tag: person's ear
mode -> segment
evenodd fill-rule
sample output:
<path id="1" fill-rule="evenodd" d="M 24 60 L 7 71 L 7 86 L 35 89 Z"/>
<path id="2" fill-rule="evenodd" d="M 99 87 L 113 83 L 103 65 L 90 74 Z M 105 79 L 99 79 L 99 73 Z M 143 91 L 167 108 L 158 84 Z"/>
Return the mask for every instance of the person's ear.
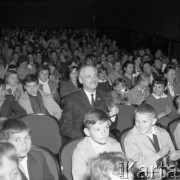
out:
<path id="1" fill-rule="evenodd" d="M 89 129 L 88 128 L 84 128 L 84 131 L 85 135 L 89 137 L 90 135 Z"/>
<path id="2" fill-rule="evenodd" d="M 155 125 L 157 121 L 157 118 L 154 117 L 153 120 L 152 125 Z"/>

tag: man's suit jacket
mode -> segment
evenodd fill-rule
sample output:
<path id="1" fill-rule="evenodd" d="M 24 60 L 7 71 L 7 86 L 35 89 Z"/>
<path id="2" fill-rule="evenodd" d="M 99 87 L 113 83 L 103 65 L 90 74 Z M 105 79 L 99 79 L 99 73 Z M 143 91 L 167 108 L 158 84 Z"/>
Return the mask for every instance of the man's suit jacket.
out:
<path id="1" fill-rule="evenodd" d="M 142 104 L 143 100 L 144 102 L 146 98 L 149 94 L 149 91 L 146 91 L 145 89 L 145 95 L 143 96 L 141 91 L 139 90 L 137 85 L 132 89 L 130 90 L 131 98 L 131 103 L 133 104 L 137 104 L 138 105 Z"/>
<path id="2" fill-rule="evenodd" d="M 83 130 L 83 122 L 84 116 L 88 111 L 88 110 L 92 108 L 87 96 L 84 91 L 85 90 L 78 90 L 73 93 L 65 97 L 64 102 L 64 106 L 61 119 L 60 122 L 60 130 L 62 135 L 66 137 L 72 138 L 79 137 L 84 135 Z M 96 96 L 95 107 L 104 109 L 105 105 L 105 103 L 104 98 L 107 97 L 105 92 L 98 90 L 96 90 Z"/>
<path id="3" fill-rule="evenodd" d="M 54 180 L 54 178 L 51 173 L 47 165 L 44 155 L 40 152 L 35 151 L 31 150 L 28 154 L 28 158 L 27 163 L 28 171 L 30 180 Z M 26 176 L 21 172 L 23 171 L 20 171 L 22 178 L 22 180 L 27 180 Z"/>
<path id="4" fill-rule="evenodd" d="M 23 116 L 27 114 L 25 110 L 20 106 L 12 95 L 6 95 L 5 98 L 5 100 L 0 109 L 0 117 L 19 117 Z"/>
<path id="5" fill-rule="evenodd" d="M 124 142 L 125 151 L 127 158 L 137 161 L 137 166 L 139 167 L 143 165 L 150 168 L 153 164 L 155 167 L 156 163 L 155 156 L 156 156 L 156 152 L 154 147 L 147 136 L 145 135 L 140 134 L 136 127 L 134 127 L 127 135 Z M 170 152 L 175 151 L 174 146 L 168 132 L 164 129 L 154 126 L 155 131 L 157 135 L 160 148 L 161 149 L 162 147 L 166 145 L 170 146 Z M 166 158 L 167 157 L 163 158 L 164 162 L 166 162 Z"/>
<path id="6" fill-rule="evenodd" d="M 60 97 L 63 98 L 73 92 L 77 90 L 77 88 L 71 80 L 67 80 L 69 81 L 63 81 L 60 88 Z"/>
<path id="7" fill-rule="evenodd" d="M 39 90 L 42 97 L 42 99 L 44 103 L 44 105 L 46 109 L 49 113 L 50 115 L 54 117 L 58 120 L 60 119 L 62 112 L 59 106 L 55 101 L 52 96 L 53 95 L 50 95 L 41 91 L 42 90 Z M 22 107 L 26 110 L 27 114 L 32 114 L 34 113 L 32 108 L 30 100 L 28 95 L 26 91 L 25 93 L 22 94 L 19 99 L 18 102 Z"/>
<path id="8" fill-rule="evenodd" d="M 180 82 L 176 81 L 174 81 L 173 85 L 173 89 L 175 94 L 175 96 L 171 98 L 173 98 L 178 95 L 180 95 Z M 169 95 L 170 93 L 169 92 L 169 88 L 167 88 Z"/>
<path id="9" fill-rule="evenodd" d="M 104 146 L 103 144 L 104 149 L 102 151 L 100 145 L 98 146 L 99 148 L 97 149 L 93 146 L 92 142 L 93 140 L 89 138 L 91 137 L 86 137 L 80 141 L 77 146 L 73 153 L 72 160 L 72 169 L 73 179 L 76 180 L 84 180 L 83 175 L 85 175 L 87 168 L 87 163 L 89 158 L 92 158 L 105 151 L 106 152 L 122 152 L 122 150 L 119 142 L 116 141 L 116 140 L 109 137 L 107 142 Z"/>

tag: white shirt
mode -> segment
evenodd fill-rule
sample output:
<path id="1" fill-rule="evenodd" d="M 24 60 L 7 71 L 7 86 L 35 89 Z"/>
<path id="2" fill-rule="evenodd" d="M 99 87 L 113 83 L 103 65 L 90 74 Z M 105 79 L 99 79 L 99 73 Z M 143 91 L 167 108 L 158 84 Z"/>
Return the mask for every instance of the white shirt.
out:
<path id="1" fill-rule="evenodd" d="M 105 150 L 105 145 L 107 144 L 99 144 L 97 143 L 93 140 L 92 139 L 90 136 L 89 139 L 91 143 L 94 148 L 96 153 L 99 154 L 104 152 Z"/>
<path id="2" fill-rule="evenodd" d="M 153 141 L 154 141 L 153 138 L 153 134 L 157 135 L 156 134 L 154 127 L 152 127 L 151 132 L 144 134 L 146 135 Z"/>
<path id="3" fill-rule="evenodd" d="M 91 98 L 93 97 L 91 95 L 93 94 L 94 96 L 93 95 L 94 99 L 95 102 L 96 98 L 96 91 L 93 93 L 90 93 L 85 90 L 84 91 L 86 94 L 91 105 L 92 105 Z"/>
<path id="4" fill-rule="evenodd" d="M 19 167 L 24 174 L 28 180 L 30 180 L 28 171 L 27 162 L 28 158 L 27 160 L 27 155 L 23 160 L 19 162 Z"/>
<path id="5" fill-rule="evenodd" d="M 48 83 L 48 79 L 46 82 L 44 82 L 39 79 L 39 84 L 42 84 L 43 86 L 43 91 L 49 94 L 51 94 L 51 91 Z"/>

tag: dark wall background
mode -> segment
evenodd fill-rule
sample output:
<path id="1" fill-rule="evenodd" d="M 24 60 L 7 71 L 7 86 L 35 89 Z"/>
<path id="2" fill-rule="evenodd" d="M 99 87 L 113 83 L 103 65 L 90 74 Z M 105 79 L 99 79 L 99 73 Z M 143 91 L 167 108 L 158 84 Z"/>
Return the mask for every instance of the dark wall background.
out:
<path id="1" fill-rule="evenodd" d="M 118 29 L 123 28 L 127 29 L 133 32 L 141 32 L 150 35 L 158 37 L 164 38 L 173 42 L 176 50 L 178 53 L 180 38 L 180 13 L 179 9 L 180 5 L 180 0 L 59 0 L 57 1 L 51 0 L 42 1 L 38 0 L 34 0 L 28 1 L 29 0 L 12 1 L 6 0 L 8 1 L 0 1 L 0 26 L 3 27 L 73 27 L 87 27 L 91 26 L 104 27 L 113 27 L 116 31 L 110 31 L 112 36 L 114 32 L 119 37 L 118 33 Z"/>

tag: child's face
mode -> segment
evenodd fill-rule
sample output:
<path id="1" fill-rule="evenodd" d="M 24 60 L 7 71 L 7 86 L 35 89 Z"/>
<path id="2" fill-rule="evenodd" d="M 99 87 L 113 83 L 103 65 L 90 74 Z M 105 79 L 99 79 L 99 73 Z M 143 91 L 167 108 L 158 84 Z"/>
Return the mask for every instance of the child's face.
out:
<path id="1" fill-rule="evenodd" d="M 23 67 L 28 65 L 28 62 L 26 61 L 24 62 L 19 65 Z"/>
<path id="2" fill-rule="evenodd" d="M 18 75 L 16 74 L 13 74 L 9 75 L 9 76 L 7 80 L 8 84 L 13 85 L 17 85 L 18 81 Z"/>
<path id="3" fill-rule="evenodd" d="M 33 96 L 37 94 L 39 87 L 39 85 L 35 82 L 27 82 L 24 87 L 26 89 L 27 93 Z"/>
<path id="4" fill-rule="evenodd" d="M 46 82 L 48 80 L 49 76 L 49 71 L 47 70 L 44 70 L 40 71 L 39 75 L 39 79 L 44 82 Z"/>
<path id="5" fill-rule="evenodd" d="M 125 69 L 126 73 L 128 74 L 132 74 L 134 70 L 134 65 L 132 64 L 128 64 L 126 68 Z"/>
<path id="6" fill-rule="evenodd" d="M 142 83 L 145 88 L 149 86 L 150 82 L 150 78 L 149 77 L 145 79 L 142 81 Z"/>
<path id="7" fill-rule="evenodd" d="M 149 74 L 153 73 L 152 72 L 151 66 L 147 63 L 148 64 L 144 64 L 143 67 L 144 72 L 148 73 Z"/>
<path id="8" fill-rule="evenodd" d="M 8 141 L 13 144 L 17 151 L 19 158 L 22 159 L 25 157 L 26 157 L 29 152 L 31 148 L 31 137 L 28 131 L 24 131 L 16 133 L 10 135 L 10 139 L 9 137 Z"/>
<path id="9" fill-rule="evenodd" d="M 164 85 L 160 84 L 154 84 L 153 89 L 153 93 L 158 96 L 161 96 L 164 92 Z"/>
<path id="10" fill-rule="evenodd" d="M 99 121 L 95 124 L 90 126 L 88 130 L 87 128 L 88 133 L 88 137 L 89 135 L 93 140 L 94 141 L 99 144 L 106 144 L 107 141 L 109 136 L 109 122 L 107 121 L 103 122 L 99 122 Z"/>
<path id="11" fill-rule="evenodd" d="M 115 90 L 118 94 L 122 94 L 126 91 L 126 87 L 123 83 L 119 83 L 115 88 Z"/>
<path id="12" fill-rule="evenodd" d="M 149 113 L 136 113 L 135 118 L 135 125 L 140 134 L 144 135 L 151 132 L 152 126 L 156 123 L 156 119 L 153 117 L 155 116 Z"/>
<path id="13" fill-rule="evenodd" d="M 22 179 L 18 169 L 18 166 L 16 162 L 11 160 L 5 156 L 3 156 L 2 159 L 2 164 L 0 168 L 0 179 L 5 180 L 20 180 Z"/>
<path id="14" fill-rule="evenodd" d="M 176 73 L 174 69 L 170 69 L 166 75 L 165 73 L 165 76 L 169 82 L 173 83 L 176 77 Z"/>
<path id="15" fill-rule="evenodd" d="M 162 62 L 160 60 L 156 59 L 154 65 L 157 69 L 161 69 L 162 67 Z"/>

